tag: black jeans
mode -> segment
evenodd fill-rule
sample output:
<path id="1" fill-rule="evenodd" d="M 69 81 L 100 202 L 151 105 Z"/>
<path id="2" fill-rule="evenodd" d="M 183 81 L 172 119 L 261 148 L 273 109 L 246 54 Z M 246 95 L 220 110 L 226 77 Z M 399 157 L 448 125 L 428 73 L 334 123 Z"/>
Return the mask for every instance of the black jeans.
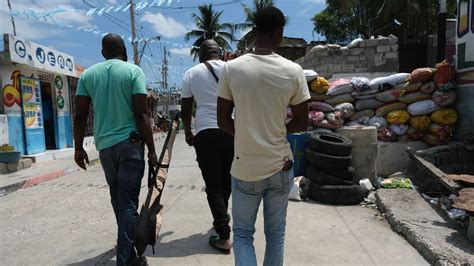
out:
<path id="1" fill-rule="evenodd" d="M 139 197 L 140 189 L 145 167 L 144 154 L 144 146 L 140 144 L 134 144 L 128 139 L 113 146 L 100 151 L 100 159 L 110 190 L 111 201 L 115 215 L 118 227 L 117 248 L 117 265 L 133 265 L 137 256 L 133 243 L 135 236 L 136 225 L 138 220 L 138 214 L 137 210 L 139 202 Z"/>
<path id="2" fill-rule="evenodd" d="M 228 203 L 231 192 L 231 178 L 230 171 L 234 153 L 234 145 L 232 136 L 219 129 L 207 129 L 198 133 L 195 138 L 195 145 L 197 160 L 205 182 L 207 198 L 214 220 L 213 224 L 216 231 L 219 235 L 220 239 L 229 239 L 231 230 L 229 225 L 230 219 L 227 213 L 228 207 Z"/>

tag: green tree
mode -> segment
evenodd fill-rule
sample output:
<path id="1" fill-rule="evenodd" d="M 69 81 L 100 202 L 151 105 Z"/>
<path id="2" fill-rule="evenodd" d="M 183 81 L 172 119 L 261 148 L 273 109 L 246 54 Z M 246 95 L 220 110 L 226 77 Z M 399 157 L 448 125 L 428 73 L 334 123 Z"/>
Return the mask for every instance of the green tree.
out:
<path id="1" fill-rule="evenodd" d="M 191 50 L 191 55 L 193 55 L 195 61 L 199 54 L 199 48 L 203 41 L 210 39 L 214 39 L 219 45 L 223 50 L 230 50 L 231 48 L 230 42 L 234 41 L 233 40 L 234 25 L 227 23 L 220 23 L 220 17 L 223 11 L 215 11 L 212 6 L 212 4 L 208 5 L 203 5 L 199 6 L 199 15 L 195 13 L 192 14 L 192 18 L 193 18 L 197 28 L 192 30 L 185 35 L 185 40 L 188 41 L 191 39 L 196 38 L 193 44 L 193 48 Z"/>
<path id="2" fill-rule="evenodd" d="M 436 23 L 439 6 L 438 0 L 339 0 L 327 0 L 325 9 L 312 18 L 315 31 L 325 36 L 330 43 L 335 43 L 346 44 L 356 37 L 360 35 L 367 39 L 371 35 L 388 35 L 395 32 L 393 25 L 394 19 L 400 19 L 401 16 L 409 14 L 429 14 L 427 17 L 428 32 L 433 34 L 436 30 Z M 455 16 L 456 0 L 448 0 L 448 17 Z"/>

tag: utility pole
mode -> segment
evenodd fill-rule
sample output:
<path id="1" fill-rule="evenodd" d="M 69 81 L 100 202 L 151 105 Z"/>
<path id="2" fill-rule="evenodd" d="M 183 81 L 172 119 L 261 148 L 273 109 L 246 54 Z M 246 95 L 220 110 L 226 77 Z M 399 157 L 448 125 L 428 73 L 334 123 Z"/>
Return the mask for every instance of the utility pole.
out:
<path id="1" fill-rule="evenodd" d="M 167 96 L 166 99 L 166 105 L 165 114 L 168 114 L 169 110 L 169 106 L 170 96 L 168 88 L 167 76 L 168 74 L 168 64 L 167 57 L 166 46 L 164 46 L 164 56 L 163 61 L 162 72 L 163 86 Z"/>
<path id="2" fill-rule="evenodd" d="M 10 2 L 10 0 L 7 0 L 8 5 L 10 13 L 11 19 L 11 21 L 13 29 L 14 36 L 16 36 L 16 31 L 15 22 L 13 16 L 11 12 L 12 10 Z"/>
<path id="3" fill-rule="evenodd" d="M 134 5 L 133 0 L 130 0 L 129 5 L 130 3 L 130 11 L 131 29 L 131 37 L 132 41 L 133 53 L 134 63 L 137 65 L 139 65 L 138 51 L 137 42 L 135 41 L 136 37 L 135 21 L 134 12 Z"/>

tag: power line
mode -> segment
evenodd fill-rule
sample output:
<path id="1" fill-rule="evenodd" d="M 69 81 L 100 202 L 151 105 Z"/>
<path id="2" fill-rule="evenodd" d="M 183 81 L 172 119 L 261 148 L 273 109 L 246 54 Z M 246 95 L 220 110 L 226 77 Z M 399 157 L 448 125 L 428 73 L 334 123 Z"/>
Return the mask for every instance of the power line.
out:
<path id="1" fill-rule="evenodd" d="M 167 7 L 161 6 L 153 6 L 153 8 L 164 9 L 195 9 L 200 7 L 198 6 L 181 6 L 177 7 L 165 6 Z M 242 0 L 234 0 L 230 1 L 221 3 L 214 3 L 211 5 L 216 6 L 220 6 L 229 5 L 233 4 L 242 3 Z"/>

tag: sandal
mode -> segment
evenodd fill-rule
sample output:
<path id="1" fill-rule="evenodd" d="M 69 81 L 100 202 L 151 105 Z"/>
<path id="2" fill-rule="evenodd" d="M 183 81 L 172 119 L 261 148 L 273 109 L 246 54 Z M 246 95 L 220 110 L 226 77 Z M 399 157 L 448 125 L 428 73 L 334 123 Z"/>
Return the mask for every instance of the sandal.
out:
<path id="1" fill-rule="evenodd" d="M 219 236 L 210 236 L 209 240 L 209 244 L 211 247 L 224 254 L 230 254 L 231 250 L 229 249 L 223 248 L 218 246 L 217 244 L 220 239 Z"/>

